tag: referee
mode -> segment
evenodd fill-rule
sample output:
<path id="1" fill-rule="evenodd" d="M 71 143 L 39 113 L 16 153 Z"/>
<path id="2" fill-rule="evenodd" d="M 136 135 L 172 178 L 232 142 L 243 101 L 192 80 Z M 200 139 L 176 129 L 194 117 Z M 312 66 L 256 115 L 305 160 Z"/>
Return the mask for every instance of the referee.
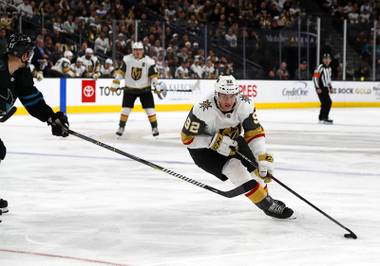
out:
<path id="1" fill-rule="evenodd" d="M 326 124 L 333 124 L 333 120 L 329 119 L 329 113 L 331 108 L 332 102 L 329 94 L 332 90 L 331 79 L 331 69 L 330 65 L 331 61 L 331 57 L 329 53 L 324 53 L 322 60 L 323 63 L 318 66 L 315 70 L 313 76 L 313 80 L 316 91 L 319 99 L 321 103 L 321 107 L 319 115 L 319 123 Z"/>

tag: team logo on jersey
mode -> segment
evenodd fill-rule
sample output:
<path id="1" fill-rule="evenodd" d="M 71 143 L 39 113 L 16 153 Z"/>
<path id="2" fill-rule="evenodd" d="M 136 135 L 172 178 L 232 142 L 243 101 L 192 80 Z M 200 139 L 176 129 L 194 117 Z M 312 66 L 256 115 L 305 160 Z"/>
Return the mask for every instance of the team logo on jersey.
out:
<path id="1" fill-rule="evenodd" d="M 208 99 L 206 100 L 201 103 L 200 102 L 200 106 L 202 109 L 204 111 L 212 107 L 212 104 L 211 103 Z"/>
<path id="2" fill-rule="evenodd" d="M 142 74 L 142 68 L 132 67 L 131 70 L 131 77 L 135 80 L 139 80 L 141 78 Z"/>
<path id="3" fill-rule="evenodd" d="M 236 139 L 241 134 L 242 130 L 240 125 L 235 126 L 237 127 L 233 127 L 221 129 L 218 132 L 224 136 L 228 136 L 232 139 Z"/>

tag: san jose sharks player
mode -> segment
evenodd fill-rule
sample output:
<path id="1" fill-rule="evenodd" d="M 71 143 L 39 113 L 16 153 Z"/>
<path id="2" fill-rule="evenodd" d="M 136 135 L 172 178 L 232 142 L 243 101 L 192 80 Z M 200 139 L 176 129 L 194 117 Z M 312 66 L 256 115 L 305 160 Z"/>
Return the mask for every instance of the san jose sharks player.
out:
<path id="1" fill-rule="evenodd" d="M 19 99 L 29 114 L 43 122 L 47 122 L 51 127 L 53 135 L 65 137 L 68 136 L 67 130 L 69 126 L 67 116 L 61 112 L 54 112 L 50 106 L 45 103 L 43 95 L 34 85 L 32 74 L 28 65 L 33 55 L 33 50 L 34 46 L 32 40 L 29 36 L 22 34 L 14 34 L 9 37 L 6 54 L 0 55 L 0 121 L 4 122 L 15 109 L 14 104 L 17 98 Z M 6 157 L 6 147 L 0 138 L 0 162 Z M 8 204 L 6 200 L 0 199 L 0 214 L 8 211 Z"/>

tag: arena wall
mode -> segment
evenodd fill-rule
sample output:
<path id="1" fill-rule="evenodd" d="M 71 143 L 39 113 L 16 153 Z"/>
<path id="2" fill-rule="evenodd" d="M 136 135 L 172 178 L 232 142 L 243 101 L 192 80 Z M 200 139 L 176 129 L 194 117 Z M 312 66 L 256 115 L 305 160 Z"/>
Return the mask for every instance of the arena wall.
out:
<path id="1" fill-rule="evenodd" d="M 56 110 L 60 110 L 71 113 L 121 112 L 122 91 L 114 92 L 110 90 L 111 79 L 100 79 L 96 80 L 86 79 L 58 79 L 48 78 L 41 81 L 35 81 L 35 85 L 43 94 L 48 104 L 52 106 Z M 319 102 L 312 81 L 294 81 L 240 80 L 239 82 L 243 94 L 253 98 L 257 108 L 304 108 L 319 107 Z M 187 111 L 191 109 L 192 104 L 207 95 L 213 92 L 214 80 L 183 80 L 174 79 L 170 80 L 164 80 L 168 88 L 167 98 L 161 100 L 154 94 L 157 111 Z M 380 107 L 380 82 L 349 82 L 335 81 L 333 84 L 333 90 L 331 95 L 333 102 L 333 107 Z M 15 105 L 19 107 L 18 114 L 25 114 L 26 110 L 21 105 L 19 101 Z M 136 104 L 135 111 L 142 111 L 140 103 L 137 99 Z"/>

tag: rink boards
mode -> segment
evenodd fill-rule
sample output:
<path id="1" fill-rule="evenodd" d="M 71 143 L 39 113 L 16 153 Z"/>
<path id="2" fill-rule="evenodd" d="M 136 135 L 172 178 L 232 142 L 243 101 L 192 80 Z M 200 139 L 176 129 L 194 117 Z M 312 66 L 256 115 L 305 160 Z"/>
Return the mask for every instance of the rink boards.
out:
<path id="1" fill-rule="evenodd" d="M 69 113 L 121 112 L 122 91 L 114 92 L 110 91 L 110 85 L 113 79 L 100 79 L 96 80 L 86 79 L 59 79 L 48 78 L 41 81 L 35 81 L 35 85 L 43 94 L 47 103 L 53 107 Z M 254 99 L 257 108 L 300 108 L 319 107 L 319 102 L 312 81 L 285 81 L 251 80 L 238 80 L 243 94 L 248 96 Z M 204 97 L 213 92 L 215 80 L 186 80 L 172 79 L 170 80 L 162 80 L 167 84 L 168 90 L 167 97 L 162 100 L 154 94 L 157 111 L 181 111 L 190 110 L 192 105 Z M 347 82 L 337 81 L 333 83 L 333 90 L 331 94 L 333 102 L 333 107 L 380 107 L 380 82 Z M 18 100 L 15 106 L 20 106 L 18 113 L 21 114 L 26 112 Z M 135 105 L 135 111 L 141 111 L 142 109 L 138 99 Z"/>

